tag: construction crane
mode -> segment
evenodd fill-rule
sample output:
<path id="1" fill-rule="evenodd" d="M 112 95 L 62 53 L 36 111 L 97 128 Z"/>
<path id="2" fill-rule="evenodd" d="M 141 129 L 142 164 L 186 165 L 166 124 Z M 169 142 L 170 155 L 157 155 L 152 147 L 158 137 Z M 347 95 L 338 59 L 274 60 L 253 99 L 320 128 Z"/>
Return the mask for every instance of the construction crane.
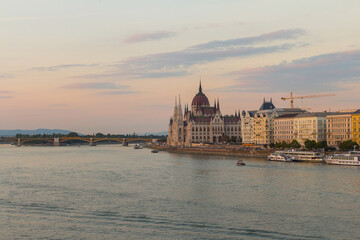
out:
<path id="1" fill-rule="evenodd" d="M 320 94 L 314 95 L 298 96 L 293 96 L 293 94 L 291 91 L 290 96 L 291 97 L 281 97 L 281 100 L 292 100 L 290 101 L 291 103 L 291 108 L 293 108 L 294 103 L 294 99 L 298 99 L 311 98 L 324 97 L 331 96 L 335 96 L 335 94 Z"/>

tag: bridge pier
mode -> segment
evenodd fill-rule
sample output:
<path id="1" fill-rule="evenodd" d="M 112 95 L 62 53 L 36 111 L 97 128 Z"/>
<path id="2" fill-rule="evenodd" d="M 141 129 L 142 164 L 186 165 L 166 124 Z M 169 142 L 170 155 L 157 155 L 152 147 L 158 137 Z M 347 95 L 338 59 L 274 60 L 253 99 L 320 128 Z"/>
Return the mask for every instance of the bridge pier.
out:
<path id="1" fill-rule="evenodd" d="M 124 137 L 123 140 L 122 145 L 124 146 L 128 146 L 128 143 Z"/>
<path id="2" fill-rule="evenodd" d="M 93 140 L 93 138 L 90 138 L 90 140 L 89 145 L 92 146 L 96 146 L 96 144 Z"/>
<path id="3" fill-rule="evenodd" d="M 17 147 L 21 147 L 21 138 L 18 138 L 17 145 Z"/>
<path id="4" fill-rule="evenodd" d="M 54 146 L 60 146 L 60 138 L 58 137 L 54 137 Z"/>

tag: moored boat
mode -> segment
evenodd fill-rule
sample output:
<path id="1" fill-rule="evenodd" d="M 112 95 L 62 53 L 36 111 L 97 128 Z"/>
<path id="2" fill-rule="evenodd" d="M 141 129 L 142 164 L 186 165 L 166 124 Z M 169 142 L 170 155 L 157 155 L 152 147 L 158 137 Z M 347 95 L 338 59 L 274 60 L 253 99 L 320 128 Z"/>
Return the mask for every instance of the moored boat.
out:
<path id="1" fill-rule="evenodd" d="M 356 152 L 354 151 L 352 152 L 351 152 L 343 154 L 336 154 L 330 155 L 325 158 L 325 162 L 328 164 L 337 165 L 358 166 L 360 166 L 360 152 Z"/>
<path id="2" fill-rule="evenodd" d="M 291 161 L 310 162 L 322 162 L 324 161 L 324 157 L 323 153 L 319 152 L 311 151 L 304 151 L 290 150 L 287 150 L 283 151 L 279 151 L 276 153 L 280 153 L 290 157 L 293 160 Z"/>
<path id="3" fill-rule="evenodd" d="M 142 146 L 139 144 L 135 144 L 134 147 L 134 149 L 142 149 Z"/>
<path id="4" fill-rule="evenodd" d="M 150 152 L 152 153 L 158 153 L 158 150 L 155 150 L 155 149 Z"/>
<path id="5" fill-rule="evenodd" d="M 289 162 L 293 161 L 291 157 L 279 152 L 275 152 L 271 154 L 270 154 L 267 159 L 270 161 L 274 161 Z"/>

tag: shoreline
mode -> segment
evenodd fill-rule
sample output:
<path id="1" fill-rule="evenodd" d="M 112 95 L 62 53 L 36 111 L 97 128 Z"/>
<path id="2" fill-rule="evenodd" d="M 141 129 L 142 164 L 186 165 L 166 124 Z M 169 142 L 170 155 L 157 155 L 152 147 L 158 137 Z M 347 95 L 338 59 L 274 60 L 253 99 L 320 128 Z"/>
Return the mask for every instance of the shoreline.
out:
<path id="1" fill-rule="evenodd" d="M 258 150 L 250 149 L 252 150 L 238 149 L 229 149 L 223 148 L 219 149 L 209 148 L 195 148 L 197 147 L 190 148 L 186 147 L 182 148 L 169 147 L 165 146 L 158 146 L 154 145 L 156 146 L 151 146 L 151 148 L 162 151 L 171 152 L 169 153 L 191 154 L 211 155 L 222 156 L 243 157 L 265 158 L 270 154 L 274 152 L 275 150 L 270 149 Z"/>

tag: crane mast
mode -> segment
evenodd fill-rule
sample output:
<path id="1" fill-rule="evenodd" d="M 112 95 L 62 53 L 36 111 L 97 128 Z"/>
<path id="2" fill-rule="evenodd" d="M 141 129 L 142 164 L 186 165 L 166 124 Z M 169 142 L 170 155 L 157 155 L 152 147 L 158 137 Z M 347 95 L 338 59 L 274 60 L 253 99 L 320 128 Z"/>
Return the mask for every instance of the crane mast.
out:
<path id="1" fill-rule="evenodd" d="M 290 104 L 291 108 L 294 108 L 294 99 L 298 99 L 311 98 L 324 97 L 331 96 L 335 96 L 335 94 L 331 93 L 333 94 L 317 94 L 313 95 L 299 96 L 294 96 L 293 93 L 293 92 L 290 93 L 290 97 L 281 97 L 281 100 L 287 101 L 285 100 L 290 100 Z"/>

